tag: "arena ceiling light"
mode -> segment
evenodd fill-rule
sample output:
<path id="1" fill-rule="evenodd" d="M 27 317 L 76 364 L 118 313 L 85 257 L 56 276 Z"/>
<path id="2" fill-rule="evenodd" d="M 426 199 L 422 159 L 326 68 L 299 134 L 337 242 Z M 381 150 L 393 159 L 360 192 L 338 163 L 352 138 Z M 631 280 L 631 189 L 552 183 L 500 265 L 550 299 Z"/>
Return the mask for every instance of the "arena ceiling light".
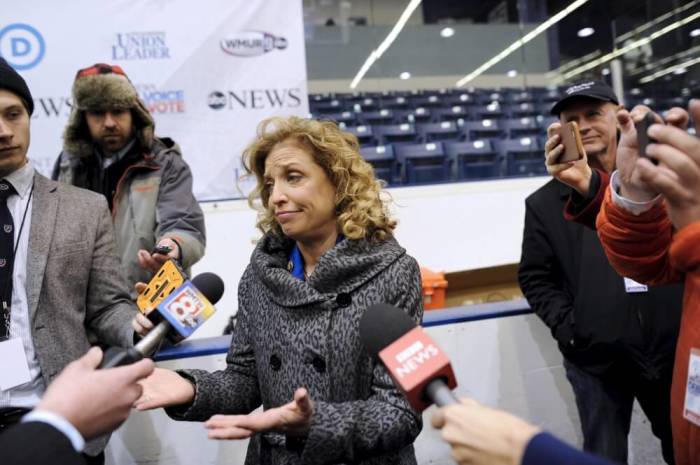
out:
<path id="1" fill-rule="evenodd" d="M 670 24 L 659 30 L 643 38 L 636 40 L 625 46 L 607 54 L 597 59 L 591 61 L 562 75 L 559 81 L 565 81 L 571 78 L 596 67 L 641 46 L 645 45 L 662 36 L 699 18 L 700 18 L 700 11 L 680 20 Z"/>
<path id="2" fill-rule="evenodd" d="M 658 69 L 667 65 L 700 55 L 700 45 L 691 48 L 658 60 L 650 64 L 654 69 Z M 648 73 L 651 69 L 646 65 L 642 65 L 627 72 L 628 76 L 635 76 L 644 73 Z"/>
<path id="3" fill-rule="evenodd" d="M 355 89 L 364 76 L 370 68 L 386 51 L 388 49 L 399 34 L 414 11 L 421 3 L 422 0 L 411 0 L 390 32 L 377 48 L 372 51 L 350 84 L 350 89 Z"/>
<path id="4" fill-rule="evenodd" d="M 682 74 L 686 72 L 688 67 L 695 65 L 700 63 L 700 57 L 675 65 L 656 72 L 648 76 L 641 78 L 639 82 L 642 84 L 646 84 L 666 75 L 673 73 L 674 74 Z"/>
<path id="5" fill-rule="evenodd" d="M 559 12 L 542 23 L 534 29 L 493 57 L 484 63 L 475 70 L 465 76 L 456 83 L 456 87 L 461 87 L 471 81 L 521 47 L 558 22 L 572 12 L 590 0 L 576 0 Z"/>
<path id="6" fill-rule="evenodd" d="M 595 29 L 591 27 L 584 27 L 577 32 L 578 37 L 583 38 L 588 37 L 594 34 L 595 33 Z"/>
<path id="7" fill-rule="evenodd" d="M 700 29 L 694 29 L 690 32 L 690 36 L 692 37 L 696 37 L 700 36 Z"/>
<path id="8" fill-rule="evenodd" d="M 653 20 L 638 27 L 633 30 L 619 36 L 615 40 L 616 43 L 621 43 L 631 38 L 634 38 L 644 31 L 670 18 L 675 17 L 699 4 L 700 0 L 695 0 L 682 6 L 670 11 L 665 14 L 658 17 Z"/>

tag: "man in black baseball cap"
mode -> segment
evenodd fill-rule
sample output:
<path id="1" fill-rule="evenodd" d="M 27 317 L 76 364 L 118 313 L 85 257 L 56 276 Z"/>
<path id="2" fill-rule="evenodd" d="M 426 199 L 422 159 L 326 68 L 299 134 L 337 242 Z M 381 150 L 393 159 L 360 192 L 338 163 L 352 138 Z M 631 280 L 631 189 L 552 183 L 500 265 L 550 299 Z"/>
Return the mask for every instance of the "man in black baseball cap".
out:
<path id="1" fill-rule="evenodd" d="M 22 101 L 30 116 L 32 115 L 34 108 L 34 102 L 28 87 L 25 81 L 7 62 L 4 58 L 0 57 L 0 89 L 5 89 L 17 95 Z"/>
<path id="2" fill-rule="evenodd" d="M 615 166 L 618 132 L 616 113 L 619 107 L 619 101 L 612 88 L 602 81 L 586 80 L 569 85 L 563 90 L 560 98 L 551 109 L 550 113 L 559 117 L 560 121 L 554 123 L 547 129 L 548 139 L 545 145 L 546 164 L 548 172 L 556 177 L 562 177 L 561 181 L 572 187 L 583 196 L 588 192 L 594 169 L 610 174 Z M 569 164 L 559 164 L 558 159 L 564 150 L 559 133 L 562 125 L 573 121 L 577 122 L 585 153 L 585 161 L 581 160 L 570 168 Z"/>
<path id="3" fill-rule="evenodd" d="M 670 391 L 675 343 L 680 323 L 682 288 L 667 286 L 646 287 L 618 275 L 609 263 L 594 229 L 568 221 L 563 212 L 585 224 L 595 224 L 597 209 L 594 199 L 600 199 L 616 162 L 617 153 L 619 100 L 611 88 L 601 81 L 585 80 L 567 86 L 550 112 L 560 119 L 549 126 L 545 152 L 547 170 L 554 178 L 527 198 L 521 260 L 518 275 L 520 286 L 532 309 L 550 329 L 563 355 L 565 372 L 574 392 L 583 436 L 583 448 L 619 463 L 627 463 L 629 432 L 634 401 L 638 400 L 662 446 L 664 461 L 674 463 L 670 419 Z M 558 160 L 564 150 L 559 133 L 563 125 L 570 122 L 578 123 L 584 153 L 580 160 L 564 162 Z"/>

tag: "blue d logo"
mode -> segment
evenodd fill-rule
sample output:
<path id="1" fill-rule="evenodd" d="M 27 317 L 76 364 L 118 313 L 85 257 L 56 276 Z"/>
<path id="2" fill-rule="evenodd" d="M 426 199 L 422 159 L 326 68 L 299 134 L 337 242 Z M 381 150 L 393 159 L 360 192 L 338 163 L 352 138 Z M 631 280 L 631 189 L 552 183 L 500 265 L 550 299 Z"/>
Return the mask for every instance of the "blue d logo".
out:
<path id="1" fill-rule="evenodd" d="M 20 71 L 30 69 L 34 67 L 42 60 L 46 50 L 45 42 L 41 34 L 33 27 L 29 25 L 21 23 L 14 23 L 0 29 L 0 56 L 6 59 L 11 66 Z"/>

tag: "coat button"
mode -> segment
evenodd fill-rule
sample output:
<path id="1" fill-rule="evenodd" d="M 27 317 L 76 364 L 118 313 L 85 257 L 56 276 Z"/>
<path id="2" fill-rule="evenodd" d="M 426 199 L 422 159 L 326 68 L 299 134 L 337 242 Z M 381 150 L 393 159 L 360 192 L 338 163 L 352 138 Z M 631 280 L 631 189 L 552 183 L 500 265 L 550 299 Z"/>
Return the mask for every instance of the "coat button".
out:
<path id="1" fill-rule="evenodd" d="M 322 357 L 317 356 L 312 359 L 312 364 L 315 370 L 319 373 L 325 373 L 326 369 L 326 364 Z"/>
<path id="2" fill-rule="evenodd" d="M 270 356 L 270 366 L 274 371 L 278 371 L 281 367 L 282 362 L 281 361 L 279 357 L 275 354 L 274 354 Z"/>
<path id="3" fill-rule="evenodd" d="M 336 298 L 336 302 L 338 306 L 342 307 L 346 307 L 350 305 L 351 303 L 351 296 L 347 293 L 339 293 Z"/>

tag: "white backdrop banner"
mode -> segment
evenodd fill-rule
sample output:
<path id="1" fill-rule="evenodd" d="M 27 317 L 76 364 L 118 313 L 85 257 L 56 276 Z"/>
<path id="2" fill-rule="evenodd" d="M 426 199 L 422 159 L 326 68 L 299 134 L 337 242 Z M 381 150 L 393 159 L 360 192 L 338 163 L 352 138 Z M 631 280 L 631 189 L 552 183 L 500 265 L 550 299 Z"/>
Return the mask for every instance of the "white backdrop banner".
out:
<path id="1" fill-rule="evenodd" d="M 301 0 L 118 0 L 103 2 L 91 0 L 68 0 L 64 2 L 50 2 L 43 0 L 23 0 L 3 9 L 0 18 L 0 54 L 26 78 L 34 97 L 36 108 L 32 123 L 31 159 L 42 173 L 48 174 L 62 146 L 62 133 L 71 109 L 71 86 L 77 70 L 99 62 L 119 65 L 125 70 L 155 118 L 157 135 L 170 137 L 179 143 L 194 175 L 194 191 L 199 200 L 241 197 L 237 184 L 242 149 L 253 139 L 257 124 L 264 118 L 275 115 L 308 115 L 302 4 Z"/>

